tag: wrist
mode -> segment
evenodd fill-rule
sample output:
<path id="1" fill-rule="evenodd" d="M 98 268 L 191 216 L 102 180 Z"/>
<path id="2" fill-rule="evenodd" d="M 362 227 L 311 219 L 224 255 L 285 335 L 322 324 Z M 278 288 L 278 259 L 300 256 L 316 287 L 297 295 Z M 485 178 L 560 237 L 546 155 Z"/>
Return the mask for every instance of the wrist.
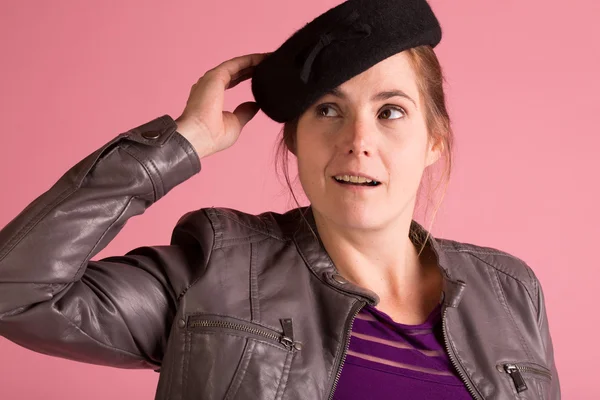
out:
<path id="1" fill-rule="evenodd" d="M 206 137 L 203 133 L 203 127 L 198 123 L 188 118 L 184 118 L 180 117 L 174 121 L 177 125 L 177 132 L 181 134 L 192 146 L 200 158 L 206 157 L 212 153 L 210 147 L 207 143 Z"/>

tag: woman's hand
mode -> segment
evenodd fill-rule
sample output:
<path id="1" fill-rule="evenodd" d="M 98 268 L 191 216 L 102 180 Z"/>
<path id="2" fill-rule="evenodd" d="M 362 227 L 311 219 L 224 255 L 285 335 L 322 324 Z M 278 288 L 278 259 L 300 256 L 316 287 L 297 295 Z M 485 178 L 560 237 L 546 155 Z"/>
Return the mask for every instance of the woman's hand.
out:
<path id="1" fill-rule="evenodd" d="M 184 136 L 194 147 L 200 158 L 210 155 L 227 148 L 234 144 L 238 138 L 243 127 L 255 116 L 259 109 L 258 105 L 254 102 L 247 102 L 240 104 L 233 112 L 223 111 L 225 91 L 250 78 L 255 68 L 269 53 L 263 54 L 257 53 L 242 56 L 231 59 L 206 72 L 192 87 L 186 106 L 181 116 L 175 120 L 178 126 L 178 132 Z"/>

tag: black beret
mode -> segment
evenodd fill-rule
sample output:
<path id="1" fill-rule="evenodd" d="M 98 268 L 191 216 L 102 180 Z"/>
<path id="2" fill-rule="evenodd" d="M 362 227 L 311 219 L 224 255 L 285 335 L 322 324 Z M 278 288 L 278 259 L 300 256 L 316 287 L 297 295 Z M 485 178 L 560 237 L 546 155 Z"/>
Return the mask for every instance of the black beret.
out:
<path id="1" fill-rule="evenodd" d="M 426 0 L 348 0 L 322 14 L 297 31 L 276 50 L 268 56 L 254 69 L 251 87 L 255 100 L 266 115 L 277 122 L 287 122 L 299 116 L 314 102 L 327 92 L 389 57 L 405 50 L 423 45 L 437 46 L 441 39 L 441 28 L 438 21 Z"/>

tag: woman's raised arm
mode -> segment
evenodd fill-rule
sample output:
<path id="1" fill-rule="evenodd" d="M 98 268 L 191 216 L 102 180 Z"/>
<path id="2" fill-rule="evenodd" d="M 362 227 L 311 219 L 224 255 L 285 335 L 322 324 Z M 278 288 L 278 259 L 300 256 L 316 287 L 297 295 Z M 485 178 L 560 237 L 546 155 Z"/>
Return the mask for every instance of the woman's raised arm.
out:
<path id="1" fill-rule="evenodd" d="M 121 134 L 70 169 L 47 191 L 38 197 L 0 231 L 0 335 L 20 345 L 39 352 L 90 363 L 129 368 L 154 368 L 160 365 L 179 296 L 207 261 L 212 245 L 212 230 L 201 214 L 175 227 L 170 245 L 138 248 L 122 256 L 89 261 L 116 236 L 131 217 L 142 213 L 176 186 L 200 171 L 200 158 L 233 145 L 244 125 L 259 111 L 253 102 L 243 103 L 232 113 L 222 111 L 224 90 L 250 77 L 253 66 L 261 60 L 262 55 L 249 55 L 227 61 L 204 75 L 193 87 L 184 112 L 176 121 L 166 115 Z"/>

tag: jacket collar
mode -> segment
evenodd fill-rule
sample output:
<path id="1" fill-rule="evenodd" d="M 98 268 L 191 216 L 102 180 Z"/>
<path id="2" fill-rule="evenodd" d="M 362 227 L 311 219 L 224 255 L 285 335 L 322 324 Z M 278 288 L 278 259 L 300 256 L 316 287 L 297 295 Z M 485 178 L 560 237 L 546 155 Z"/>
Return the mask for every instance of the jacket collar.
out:
<path id="1" fill-rule="evenodd" d="M 308 266 L 319 279 L 329 285 L 349 295 L 366 301 L 372 305 L 376 305 L 380 302 L 377 294 L 367 289 L 357 286 L 343 278 L 339 273 L 324 247 L 316 226 L 311 206 L 294 209 L 285 214 L 293 217 L 294 224 L 293 239 L 299 252 Z M 432 249 L 443 277 L 443 303 L 450 308 L 458 306 L 465 288 L 465 281 L 461 279 L 459 266 L 452 265 L 448 256 L 439 241 L 431 234 L 427 239 L 427 244 Z M 411 239 L 416 246 L 420 246 L 428 235 L 428 231 L 420 224 L 412 219 L 411 226 Z"/>

